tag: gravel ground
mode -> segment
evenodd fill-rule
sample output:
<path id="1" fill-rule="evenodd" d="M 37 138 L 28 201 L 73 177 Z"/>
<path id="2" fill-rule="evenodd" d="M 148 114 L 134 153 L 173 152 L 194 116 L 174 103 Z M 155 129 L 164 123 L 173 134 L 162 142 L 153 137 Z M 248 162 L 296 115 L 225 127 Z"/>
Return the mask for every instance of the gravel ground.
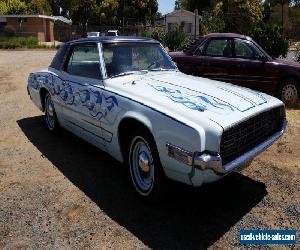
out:
<path id="1" fill-rule="evenodd" d="M 160 204 L 146 204 L 134 195 L 126 169 L 106 154 L 65 131 L 58 136 L 51 135 L 45 127 L 42 115 L 31 102 L 26 92 L 26 80 L 29 72 L 46 67 L 56 52 L 41 50 L 39 51 L 0 51 L 0 203 L 0 248 L 131 248 L 231 248 L 235 247 L 246 248 L 239 244 L 239 229 L 300 229 L 300 108 L 291 109 L 287 111 L 289 126 L 286 134 L 273 146 L 254 160 L 250 168 L 239 174 L 235 173 L 214 184 L 195 189 L 171 182 L 166 192 L 166 199 Z M 294 247 L 299 249 L 299 244 Z M 283 246 L 289 248 L 294 246 Z"/>

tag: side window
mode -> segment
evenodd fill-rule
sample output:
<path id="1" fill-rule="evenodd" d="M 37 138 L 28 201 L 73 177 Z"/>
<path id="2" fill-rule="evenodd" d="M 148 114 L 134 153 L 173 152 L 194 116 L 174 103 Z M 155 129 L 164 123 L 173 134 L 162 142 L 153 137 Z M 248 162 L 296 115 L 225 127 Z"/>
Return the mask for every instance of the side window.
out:
<path id="1" fill-rule="evenodd" d="M 74 46 L 69 57 L 68 63 L 67 64 L 65 68 L 66 72 L 67 72 L 72 75 L 90 78 L 97 79 L 101 79 L 102 77 L 100 69 L 99 58 L 98 48 L 96 44 L 86 44 L 82 45 L 78 45 Z"/>
<path id="2" fill-rule="evenodd" d="M 235 39 L 235 53 L 236 57 L 240 58 L 253 59 L 255 58 L 254 53 L 254 51 L 248 41 L 245 41 L 241 39 Z"/>
<path id="3" fill-rule="evenodd" d="M 204 54 L 207 56 L 222 57 L 232 57 L 232 44 L 231 39 L 213 39 L 209 41 Z"/>

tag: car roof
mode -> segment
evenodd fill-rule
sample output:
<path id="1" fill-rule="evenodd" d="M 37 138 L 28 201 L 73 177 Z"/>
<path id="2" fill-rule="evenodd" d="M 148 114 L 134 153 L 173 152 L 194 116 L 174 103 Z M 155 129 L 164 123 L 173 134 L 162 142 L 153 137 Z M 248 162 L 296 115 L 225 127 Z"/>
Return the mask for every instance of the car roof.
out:
<path id="1" fill-rule="evenodd" d="M 204 36 L 205 38 L 214 37 L 221 37 L 236 38 L 246 39 L 250 39 L 250 38 L 244 35 L 239 34 L 235 33 L 211 33 L 209 34 L 208 34 Z"/>
<path id="2" fill-rule="evenodd" d="M 243 35 L 235 33 L 209 33 L 209 34 L 199 37 L 199 39 L 192 41 L 189 45 L 188 43 L 187 47 L 182 51 L 189 54 L 193 53 L 196 48 L 205 40 L 212 38 L 236 38 L 248 40 L 252 40 L 250 37 Z"/>
<path id="3" fill-rule="evenodd" d="M 117 36 L 119 37 L 113 36 L 100 36 L 98 37 L 90 37 L 82 38 L 80 39 L 67 42 L 67 44 L 79 43 L 84 42 L 96 42 L 107 43 L 130 42 L 136 42 L 141 43 L 145 42 L 150 43 L 159 43 L 159 42 L 151 38 L 142 37 L 128 36 Z"/>

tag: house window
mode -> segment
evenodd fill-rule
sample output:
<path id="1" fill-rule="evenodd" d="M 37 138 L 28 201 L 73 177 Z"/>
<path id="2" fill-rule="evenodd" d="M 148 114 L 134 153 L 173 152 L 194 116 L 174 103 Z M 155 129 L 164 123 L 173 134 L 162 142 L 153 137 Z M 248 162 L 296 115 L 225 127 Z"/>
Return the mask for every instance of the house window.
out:
<path id="1" fill-rule="evenodd" d="M 174 31 L 176 29 L 177 25 L 177 23 L 168 23 L 168 32 Z"/>
<path id="2" fill-rule="evenodd" d="M 185 23 L 184 27 L 185 33 L 190 34 L 192 33 L 192 23 Z"/>

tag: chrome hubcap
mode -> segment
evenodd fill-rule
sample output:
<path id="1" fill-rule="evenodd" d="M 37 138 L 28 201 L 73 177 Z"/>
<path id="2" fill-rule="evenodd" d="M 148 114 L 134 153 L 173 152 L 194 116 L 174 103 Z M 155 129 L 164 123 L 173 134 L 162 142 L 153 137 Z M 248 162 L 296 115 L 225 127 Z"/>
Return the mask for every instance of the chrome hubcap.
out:
<path id="1" fill-rule="evenodd" d="M 150 149 L 147 143 L 144 139 L 140 137 L 136 137 L 133 142 L 131 147 L 130 158 L 130 170 L 133 182 L 138 192 L 143 195 L 146 195 L 151 192 L 154 180 L 154 164 L 152 154 Z"/>
<path id="2" fill-rule="evenodd" d="M 140 170 L 144 173 L 149 173 L 150 169 L 149 161 L 149 157 L 146 152 L 141 152 L 139 155 L 139 166 Z"/>
<path id="3" fill-rule="evenodd" d="M 298 92 L 296 86 L 293 84 L 288 84 L 284 86 L 282 90 L 282 100 L 285 101 L 294 103 L 297 99 L 298 95 Z"/>

